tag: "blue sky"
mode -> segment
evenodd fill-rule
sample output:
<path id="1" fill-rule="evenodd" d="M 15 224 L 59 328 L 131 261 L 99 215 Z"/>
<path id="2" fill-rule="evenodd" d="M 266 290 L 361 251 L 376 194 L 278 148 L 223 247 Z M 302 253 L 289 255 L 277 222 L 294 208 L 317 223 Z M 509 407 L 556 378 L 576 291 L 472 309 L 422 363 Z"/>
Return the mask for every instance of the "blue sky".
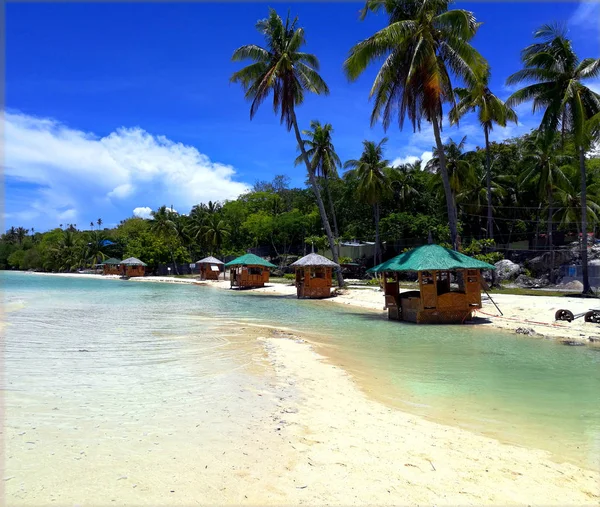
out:
<path id="1" fill-rule="evenodd" d="M 161 205 L 172 205 L 181 212 L 188 212 L 194 203 L 233 198 L 259 179 L 270 179 L 277 174 L 287 174 L 295 185 L 303 185 L 305 174 L 292 164 L 297 152 L 294 137 L 281 126 L 267 102 L 252 121 L 240 87 L 229 83 L 230 74 L 241 66 L 230 61 L 232 52 L 243 43 L 263 43 L 253 24 L 267 15 L 268 3 L 242 3 L 52 4 L 6 4 L 6 89 L 5 226 L 21 225 L 41 230 L 73 222 L 83 229 L 100 216 L 107 226 L 135 213 L 142 216 Z M 385 134 L 379 126 L 370 128 L 368 92 L 376 69 L 375 65 L 355 83 L 348 83 L 341 68 L 350 47 L 386 24 L 384 16 L 371 16 L 363 23 L 357 19 L 362 3 L 273 3 L 282 16 L 289 10 L 306 29 L 307 51 L 319 56 L 322 74 L 332 91 L 329 97 L 308 97 L 297 113 L 301 128 L 307 128 L 311 118 L 334 124 L 334 143 L 342 160 L 359 157 L 362 139 L 380 140 Z M 473 43 L 492 65 L 492 89 L 504 99 L 512 92 L 503 85 L 507 76 L 520 68 L 519 51 L 532 41 L 532 31 L 541 24 L 556 21 L 567 22 L 575 48 L 582 57 L 597 57 L 600 40 L 598 3 L 457 2 L 456 7 L 471 10 L 483 24 Z M 429 126 L 415 134 L 407 125 L 402 133 L 394 123 L 388 131 L 387 159 L 400 161 L 430 156 L 433 137 Z M 468 149 L 482 144 L 483 138 L 475 118 L 467 118 L 459 128 L 444 128 L 444 136 L 458 139 L 467 134 Z M 495 131 L 492 139 L 498 140 L 524 133 L 537 125 L 527 106 L 518 109 L 520 124 Z M 600 92 L 600 81 L 590 85 Z"/>

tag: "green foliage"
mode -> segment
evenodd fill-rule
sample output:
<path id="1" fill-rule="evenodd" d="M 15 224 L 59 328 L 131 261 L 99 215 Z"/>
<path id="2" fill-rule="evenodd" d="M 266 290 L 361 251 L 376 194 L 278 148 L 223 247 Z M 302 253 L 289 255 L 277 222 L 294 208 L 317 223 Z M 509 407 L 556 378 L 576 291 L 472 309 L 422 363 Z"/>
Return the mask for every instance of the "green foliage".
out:
<path id="1" fill-rule="evenodd" d="M 484 262 L 491 264 L 493 264 L 504 258 L 503 253 L 496 251 L 485 251 L 488 250 L 492 250 L 495 246 L 494 240 L 488 239 L 483 239 L 479 240 L 472 240 L 470 244 L 462 249 L 462 253 L 473 257 Z"/>
<path id="2" fill-rule="evenodd" d="M 290 281 L 295 280 L 295 274 L 291 273 L 287 273 L 283 275 L 283 278 Z"/>

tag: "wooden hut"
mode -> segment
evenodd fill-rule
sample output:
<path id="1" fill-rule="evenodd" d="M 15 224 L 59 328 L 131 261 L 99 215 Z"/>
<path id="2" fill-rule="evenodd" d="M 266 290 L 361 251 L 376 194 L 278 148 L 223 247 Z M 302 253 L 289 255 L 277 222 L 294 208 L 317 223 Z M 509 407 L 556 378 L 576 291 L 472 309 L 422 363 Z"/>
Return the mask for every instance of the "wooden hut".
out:
<path id="1" fill-rule="evenodd" d="M 119 275 L 121 272 L 119 267 L 121 260 L 114 258 L 109 258 L 99 265 L 103 266 L 102 267 L 104 275 Z"/>
<path id="2" fill-rule="evenodd" d="M 323 256 L 314 253 L 310 253 L 290 265 L 295 268 L 295 281 L 298 298 L 325 298 L 331 296 L 332 278 L 333 269 L 339 268 L 339 265 Z"/>
<path id="3" fill-rule="evenodd" d="M 198 266 L 201 280 L 218 280 L 220 272 L 220 266 L 225 264 L 223 262 L 212 256 L 210 256 L 196 262 L 197 267 Z"/>
<path id="4" fill-rule="evenodd" d="M 120 275 L 127 277 L 138 277 L 145 276 L 145 267 L 148 265 L 136 258 L 132 257 L 120 262 Z"/>
<path id="5" fill-rule="evenodd" d="M 440 246 L 431 244 L 412 249 L 367 271 L 383 274 L 384 280 L 385 304 L 390 319 L 422 323 L 462 323 L 471 317 L 474 310 L 481 308 L 481 269 L 495 269 L 494 266 Z M 399 288 L 398 273 L 407 271 L 416 272 L 418 277 L 419 290 L 400 292 Z M 451 286 L 451 274 L 457 275 L 458 289 Z"/>
<path id="6" fill-rule="evenodd" d="M 275 268 L 276 266 L 262 258 L 252 254 L 246 254 L 231 261 L 225 264 L 226 268 L 230 269 L 230 284 L 231 288 L 250 288 L 263 287 L 265 283 L 269 281 L 269 277 L 270 273 L 269 268 Z"/>

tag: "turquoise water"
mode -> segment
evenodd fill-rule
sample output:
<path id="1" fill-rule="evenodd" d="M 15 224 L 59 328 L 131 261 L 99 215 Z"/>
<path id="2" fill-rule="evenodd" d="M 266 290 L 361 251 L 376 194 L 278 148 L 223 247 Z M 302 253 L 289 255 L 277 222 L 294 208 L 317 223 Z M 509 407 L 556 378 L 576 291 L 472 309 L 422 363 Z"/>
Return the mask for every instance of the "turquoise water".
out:
<path id="1" fill-rule="evenodd" d="M 216 396 L 227 396 L 228 385 L 238 385 L 257 350 L 245 345 L 232 346 L 227 334 L 242 335 L 245 325 L 274 325 L 308 333 L 324 355 L 349 370 L 367 394 L 409 412 L 470 429 L 511 443 L 550 450 L 556 457 L 599 469 L 600 441 L 600 350 L 586 347 L 567 347 L 549 340 L 532 339 L 477 326 L 419 326 L 388 321 L 383 314 L 354 310 L 324 302 L 229 291 L 199 286 L 57 277 L 5 272 L 1 276 L 5 299 L 7 388 L 43 402 L 45 396 L 81 396 L 93 412 L 95 398 L 103 399 L 103 388 L 111 384 L 111 395 L 139 399 L 141 408 L 149 413 L 162 401 L 152 396 L 153 383 L 167 379 L 173 384 L 170 393 L 176 396 L 179 383 L 187 389 L 192 382 L 208 404 Z M 242 381 L 257 383 L 249 376 Z"/>

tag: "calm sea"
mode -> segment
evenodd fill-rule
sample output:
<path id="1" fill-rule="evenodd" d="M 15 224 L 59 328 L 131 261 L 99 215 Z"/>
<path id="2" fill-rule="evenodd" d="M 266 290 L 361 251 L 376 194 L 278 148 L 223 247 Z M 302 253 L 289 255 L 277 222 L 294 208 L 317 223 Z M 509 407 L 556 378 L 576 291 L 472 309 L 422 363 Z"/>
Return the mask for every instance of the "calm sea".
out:
<path id="1" fill-rule="evenodd" d="M 462 427 L 515 444 L 549 450 L 559 458 L 600 470 L 600 350 L 586 347 L 568 347 L 549 340 L 533 339 L 478 326 L 419 326 L 388 321 L 384 314 L 350 309 L 325 302 L 219 290 L 210 287 L 47 276 L 4 271 L 0 276 L 4 293 L 5 323 L 5 384 L 7 424 L 70 425 L 64 417 L 73 409 L 78 421 L 101 414 L 104 420 L 122 416 L 123 404 L 132 408 L 132 423 L 140 417 L 157 425 L 174 423 L 159 410 L 168 399 L 171 419 L 185 413 L 193 392 L 193 402 L 216 408 L 228 405 L 239 417 L 262 408 L 255 398 L 232 393 L 233 386 L 246 385 L 248 390 L 260 390 L 264 381 L 258 357 L 262 351 L 245 330 L 254 325 L 282 326 L 307 335 L 327 358 L 351 372 L 365 392 L 383 402 L 429 418 Z M 220 431 L 236 431 L 230 416 L 219 420 Z"/>

